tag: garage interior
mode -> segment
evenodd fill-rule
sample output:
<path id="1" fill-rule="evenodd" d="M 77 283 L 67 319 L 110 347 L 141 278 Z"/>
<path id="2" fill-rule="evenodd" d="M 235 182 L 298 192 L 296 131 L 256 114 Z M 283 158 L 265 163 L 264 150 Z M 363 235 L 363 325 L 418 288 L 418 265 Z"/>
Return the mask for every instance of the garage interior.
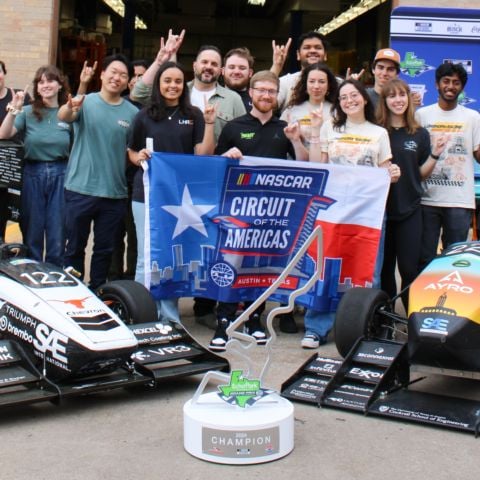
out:
<path id="1" fill-rule="evenodd" d="M 245 46 L 251 50 L 255 58 L 255 70 L 270 68 L 272 52 L 271 45 L 273 39 L 282 44 L 291 36 L 294 42 L 301 33 L 319 28 L 350 8 L 366 4 L 370 10 L 327 35 L 329 46 L 328 65 L 341 76 L 349 66 L 357 72 L 372 59 L 377 49 L 388 44 L 389 20 L 392 0 L 285 0 L 116 0 L 60 0 L 60 10 L 57 64 L 69 76 L 72 87 L 76 86 L 84 60 L 101 62 L 106 54 L 121 52 L 131 59 L 153 60 L 158 49 L 160 37 L 165 36 L 171 27 L 175 33 L 186 30 L 185 40 L 179 53 L 179 61 L 189 70 L 199 47 L 204 44 L 215 44 L 223 53 L 234 47 Z M 289 59 L 284 68 L 285 72 L 298 70 L 295 54 L 296 47 L 292 46 Z M 93 90 L 98 89 L 98 79 L 90 85 Z"/>

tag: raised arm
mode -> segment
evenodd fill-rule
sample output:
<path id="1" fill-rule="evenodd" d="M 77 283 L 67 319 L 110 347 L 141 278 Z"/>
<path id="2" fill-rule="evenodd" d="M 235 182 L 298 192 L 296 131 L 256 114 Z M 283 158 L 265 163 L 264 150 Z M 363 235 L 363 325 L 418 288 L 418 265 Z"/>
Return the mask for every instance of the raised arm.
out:
<path id="1" fill-rule="evenodd" d="M 289 139 L 294 149 L 295 155 L 296 160 L 303 161 L 309 161 L 309 153 L 303 144 L 301 139 L 300 128 L 298 122 L 294 122 L 287 125 L 284 129 L 285 136 Z"/>
<path id="2" fill-rule="evenodd" d="M 85 61 L 82 70 L 80 74 L 80 81 L 79 86 L 77 91 L 77 95 L 85 95 L 87 92 L 88 86 L 95 74 L 98 63 L 99 62 L 95 61 L 92 67 L 88 66 L 88 61 Z"/>
<path id="3" fill-rule="evenodd" d="M 13 94 L 12 100 L 7 106 L 7 114 L 4 119 L 0 127 L 0 139 L 8 139 L 14 136 L 18 132 L 14 125 L 16 116 L 22 112 L 26 94 L 27 94 L 28 84 L 24 91 L 20 91 Z"/>
<path id="4" fill-rule="evenodd" d="M 199 155 L 214 155 L 215 145 L 214 128 L 217 111 L 217 103 L 209 104 L 206 95 L 204 95 L 204 120 L 205 124 L 204 135 L 201 143 L 197 144 L 195 147 L 195 153 Z"/>
<path id="5" fill-rule="evenodd" d="M 270 71 L 274 73 L 278 76 L 280 76 L 287 58 L 292 39 L 290 37 L 285 45 L 277 45 L 275 41 L 276 40 L 272 40 L 272 49 L 273 53 L 272 60 L 272 65 Z"/>
<path id="6" fill-rule="evenodd" d="M 66 103 L 60 107 L 57 115 L 59 120 L 69 123 L 75 121 L 77 115 L 80 110 L 84 100 L 85 96 L 83 95 L 77 95 L 76 97 L 72 97 L 69 93 L 68 98 Z"/>
<path id="7" fill-rule="evenodd" d="M 168 33 L 167 41 L 165 43 L 164 37 L 161 37 L 160 42 L 160 48 L 154 61 L 142 76 L 142 80 L 145 85 L 150 86 L 152 85 L 156 74 L 160 66 L 164 63 L 171 60 L 176 62 L 176 55 L 183 41 L 185 34 L 184 28 L 179 35 L 174 35 L 171 28 Z"/>

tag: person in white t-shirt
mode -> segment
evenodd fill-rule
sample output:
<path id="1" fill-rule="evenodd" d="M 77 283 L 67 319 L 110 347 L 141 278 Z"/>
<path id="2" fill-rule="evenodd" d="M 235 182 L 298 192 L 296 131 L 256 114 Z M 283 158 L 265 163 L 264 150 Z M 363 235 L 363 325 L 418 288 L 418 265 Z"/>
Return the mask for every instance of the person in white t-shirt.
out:
<path id="1" fill-rule="evenodd" d="M 418 122 L 430 132 L 431 143 L 442 146 L 439 155 L 434 157 L 437 161 L 431 176 L 424 181 L 425 190 L 421 200 L 423 221 L 422 265 L 426 265 L 436 254 L 441 230 L 443 249 L 454 243 L 467 240 L 470 225 L 475 206 L 474 183 L 474 160 L 480 162 L 480 114 L 459 104 L 459 99 L 467 82 L 467 73 L 461 64 L 444 63 L 438 67 L 435 74 L 439 102 L 417 110 Z"/>
<path id="2" fill-rule="evenodd" d="M 349 79 L 340 84 L 333 106 L 333 114 L 332 118 L 324 122 L 320 130 L 320 142 L 311 142 L 310 149 L 310 161 L 354 166 L 358 165 L 388 168 L 392 183 L 396 182 L 400 176 L 400 168 L 390 161 L 392 157 L 387 129 L 375 124 L 375 117 L 372 103 L 364 86 L 357 80 Z M 306 332 L 301 344 L 303 348 L 314 348 L 326 343 L 328 334 L 332 327 L 334 319 L 334 313 L 327 313 L 309 309 L 305 316 L 305 328 Z M 380 287 L 380 277 L 383 261 L 383 246 L 384 228 L 382 231 L 372 283 L 374 287 Z"/>
<path id="3" fill-rule="evenodd" d="M 318 141 L 318 128 L 312 132 L 312 112 L 315 110 L 322 115 L 323 120 L 329 119 L 331 115 L 331 107 L 337 91 L 338 85 L 337 81 L 333 73 L 325 63 L 315 63 L 303 69 L 299 80 L 293 91 L 289 104 L 282 114 L 281 119 L 289 123 L 298 122 L 299 124 L 303 143 L 308 149 L 313 133 L 314 141 Z"/>
<path id="4" fill-rule="evenodd" d="M 325 36 L 315 31 L 310 31 L 301 35 L 298 40 L 297 59 L 300 63 L 302 70 L 292 73 L 288 73 L 280 77 L 280 87 L 277 100 L 279 108 L 282 112 L 289 102 L 292 93 L 301 75 L 303 69 L 314 63 L 323 62 L 327 62 L 327 49 L 328 45 Z M 284 55 L 275 55 L 276 48 L 273 42 L 274 55 L 271 70 L 278 75 L 283 67 L 290 44 L 290 39 L 284 48 Z"/>

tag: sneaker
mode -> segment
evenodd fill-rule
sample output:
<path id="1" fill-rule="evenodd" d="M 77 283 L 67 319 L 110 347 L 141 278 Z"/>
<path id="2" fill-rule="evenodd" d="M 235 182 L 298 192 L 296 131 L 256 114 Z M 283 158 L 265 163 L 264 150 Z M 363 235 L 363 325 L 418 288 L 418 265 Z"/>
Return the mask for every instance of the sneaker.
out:
<path id="1" fill-rule="evenodd" d="M 225 351 L 228 338 L 226 331 L 227 327 L 229 326 L 230 322 L 227 318 L 217 319 L 217 327 L 213 337 L 210 342 L 209 349 L 217 351 Z"/>
<path id="2" fill-rule="evenodd" d="M 280 331 L 284 333 L 296 333 L 298 332 L 298 328 L 294 317 L 292 313 L 290 312 L 291 313 L 287 313 L 279 315 L 279 320 L 280 318 L 279 325 Z"/>
<path id="3" fill-rule="evenodd" d="M 266 344 L 267 340 L 267 335 L 266 337 L 265 331 L 261 323 L 260 316 L 259 314 L 253 314 L 245 324 L 245 333 L 255 338 L 257 344 L 262 345 Z"/>
<path id="4" fill-rule="evenodd" d="M 301 343 L 302 348 L 309 349 L 314 349 L 319 347 L 320 345 L 320 340 L 318 336 L 314 334 L 306 334 L 302 340 Z"/>
<path id="5" fill-rule="evenodd" d="M 318 347 L 327 343 L 327 341 L 326 337 L 321 337 L 313 333 L 309 333 L 307 332 L 301 342 L 301 344 L 302 348 L 309 349 L 313 349 L 318 348 Z"/>

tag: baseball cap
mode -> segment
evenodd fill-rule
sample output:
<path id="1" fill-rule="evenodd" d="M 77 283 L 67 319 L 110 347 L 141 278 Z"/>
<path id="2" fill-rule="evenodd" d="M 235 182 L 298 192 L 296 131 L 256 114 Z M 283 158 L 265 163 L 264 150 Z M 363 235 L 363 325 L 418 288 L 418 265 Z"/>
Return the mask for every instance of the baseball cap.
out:
<path id="1" fill-rule="evenodd" d="M 388 60 L 393 62 L 399 66 L 401 61 L 400 56 L 400 54 L 396 51 L 390 48 L 386 48 L 384 49 L 380 49 L 376 54 L 374 59 L 374 63 L 380 60 Z"/>

